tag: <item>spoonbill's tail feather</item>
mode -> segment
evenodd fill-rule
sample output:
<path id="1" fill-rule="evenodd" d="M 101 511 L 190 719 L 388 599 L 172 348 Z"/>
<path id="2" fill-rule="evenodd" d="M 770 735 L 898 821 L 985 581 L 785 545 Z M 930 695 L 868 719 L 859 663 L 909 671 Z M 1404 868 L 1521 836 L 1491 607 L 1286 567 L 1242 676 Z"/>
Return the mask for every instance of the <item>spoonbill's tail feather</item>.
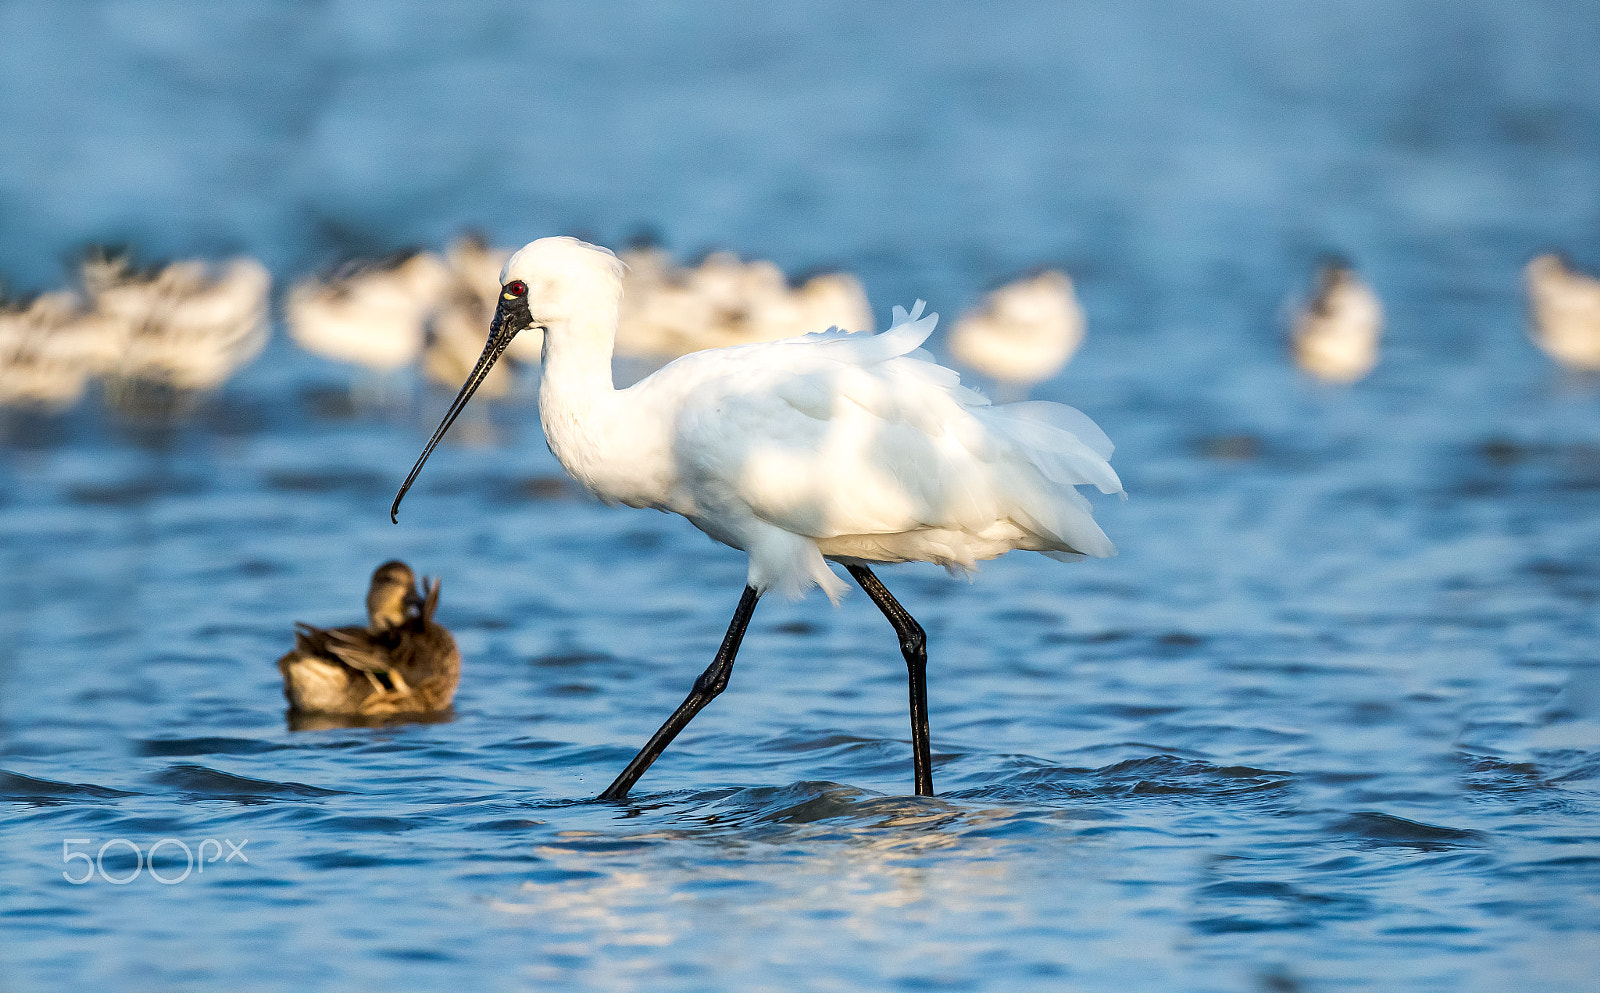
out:
<path id="1" fill-rule="evenodd" d="M 1091 504 L 1076 487 L 1091 484 L 1103 493 L 1124 493 L 1121 481 L 1107 461 L 1110 445 L 1103 432 L 1085 415 L 1071 407 L 1042 402 L 972 408 L 1000 449 L 995 465 L 997 490 L 1006 494 L 1011 518 L 1056 548 L 1040 549 L 1052 557 L 1068 561 L 1087 557 L 1112 557 L 1116 548 L 1094 519 Z"/>
<path id="2" fill-rule="evenodd" d="M 1116 448 L 1103 430 L 1087 415 L 1076 408 L 1061 403 L 1042 401 L 1025 401 L 1005 405 L 1006 412 L 1012 417 L 1045 424 L 1072 434 L 1102 460 L 1109 460 Z M 1108 493 L 1113 490 L 1101 490 Z"/>
<path id="3" fill-rule="evenodd" d="M 1099 440 L 1091 436 L 1087 440 L 1081 432 L 1085 424 L 1104 437 L 1095 424 L 1075 409 L 1063 405 L 1041 404 L 1046 409 L 1015 410 L 1016 405 L 976 408 L 975 412 L 993 432 L 1011 442 L 1019 456 L 1034 466 L 1047 480 L 1063 486 L 1093 485 L 1104 494 L 1123 493 L 1123 487 L 1117 474 L 1093 443 Z M 1079 430 L 1073 430 L 1064 425 L 1072 422 L 1072 415 L 1082 419 Z"/>

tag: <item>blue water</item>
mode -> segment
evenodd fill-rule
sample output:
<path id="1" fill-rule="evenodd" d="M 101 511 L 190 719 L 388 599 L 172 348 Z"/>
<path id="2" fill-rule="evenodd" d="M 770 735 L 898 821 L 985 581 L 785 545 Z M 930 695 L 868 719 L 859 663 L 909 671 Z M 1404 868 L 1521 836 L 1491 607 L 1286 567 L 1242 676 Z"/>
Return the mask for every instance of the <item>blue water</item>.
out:
<path id="1" fill-rule="evenodd" d="M 903 670 L 889 627 L 864 598 L 761 603 L 728 689 L 619 805 L 592 801 L 681 697 L 714 650 L 745 578 L 742 557 L 667 516 L 599 506 L 574 489 L 545 450 L 528 389 L 434 457 L 394 527 L 386 506 L 447 400 L 434 392 L 373 410 L 349 402 L 350 373 L 277 341 L 228 387 L 173 424 L 130 423 L 93 399 L 59 418 L 0 413 L 0 988 L 599 990 L 1589 990 L 1600 967 L 1600 383 L 1558 374 L 1525 338 L 1518 268 L 1546 246 L 1600 264 L 1600 16 L 1584 3 L 1212 3 L 813 4 L 784 7 L 390 3 L 0 5 L 0 274 L 15 288 L 55 286 L 71 253 L 90 241 L 128 241 L 148 257 L 252 251 L 287 282 L 343 254 L 441 242 L 470 224 L 507 243 L 568 231 L 615 243 L 648 228 L 682 254 L 710 247 L 861 273 L 880 311 L 920 295 L 951 317 L 988 285 L 1032 264 L 1065 264 L 1078 280 L 1091 325 L 1084 353 L 1038 395 L 1077 404 L 1107 428 L 1131 499 L 1095 504 L 1122 556 L 1070 567 L 1020 553 L 989 564 L 972 585 L 919 566 L 880 573 L 928 630 L 937 799 L 912 798 Z M 291 622 L 353 623 L 372 567 L 395 556 L 445 580 L 441 613 L 466 658 L 453 720 L 375 728 L 290 729 L 272 662 L 291 644 Z M 1283 361 L 1279 310 L 1321 250 L 1348 254 L 1382 293 L 1390 317 L 1383 364 L 1349 390 L 1312 386 Z"/>

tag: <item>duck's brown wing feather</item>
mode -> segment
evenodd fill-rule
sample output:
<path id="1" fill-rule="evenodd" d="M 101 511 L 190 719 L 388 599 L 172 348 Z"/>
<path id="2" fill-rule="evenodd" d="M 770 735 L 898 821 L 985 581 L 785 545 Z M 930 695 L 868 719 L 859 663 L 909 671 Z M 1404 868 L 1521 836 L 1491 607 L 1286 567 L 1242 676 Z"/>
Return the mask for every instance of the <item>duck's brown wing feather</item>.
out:
<path id="1" fill-rule="evenodd" d="M 372 636 L 370 632 L 360 628 L 340 628 L 325 631 L 327 651 L 331 656 L 354 670 L 379 674 L 388 672 L 393 668 L 389 647 Z"/>
<path id="2" fill-rule="evenodd" d="M 370 652 L 383 652 L 383 646 L 377 643 L 365 628 L 356 626 L 345 626 L 334 628 L 319 628 L 296 621 L 295 652 L 333 662 L 343 662 L 356 670 L 369 671 L 366 667 L 347 661 L 342 655 L 352 654 L 359 658 L 364 657 Z M 351 649 L 359 645 L 369 646 L 365 649 Z M 379 664 L 378 669 L 387 668 L 385 664 Z"/>
<path id="3" fill-rule="evenodd" d="M 300 622 L 295 622 L 295 652 L 305 656 L 329 658 L 327 643 L 330 630 L 319 628 Z"/>

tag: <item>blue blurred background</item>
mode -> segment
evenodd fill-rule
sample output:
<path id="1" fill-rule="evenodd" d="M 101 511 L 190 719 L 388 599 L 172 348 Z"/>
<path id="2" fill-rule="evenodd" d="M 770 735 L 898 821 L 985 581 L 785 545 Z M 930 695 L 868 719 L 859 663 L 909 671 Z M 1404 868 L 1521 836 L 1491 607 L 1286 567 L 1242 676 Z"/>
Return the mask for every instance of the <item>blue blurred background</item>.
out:
<path id="1" fill-rule="evenodd" d="M 1122 557 L 1073 567 L 1013 554 L 966 586 L 932 569 L 886 570 L 884 579 L 928 629 L 938 801 L 910 799 L 903 669 L 889 632 L 864 599 L 762 603 L 731 686 L 651 772 L 628 809 L 587 802 L 684 694 L 719 639 L 745 573 L 742 559 L 672 518 L 597 505 L 561 480 L 526 394 L 496 409 L 492 444 L 441 450 L 394 528 L 384 510 L 446 402 L 438 393 L 382 415 L 327 402 L 352 374 L 278 341 L 217 395 L 158 431 L 121 423 L 93 397 L 66 415 L 9 418 L 0 452 L 0 827 L 0 987 L 464 989 L 665 990 L 760 989 L 1585 990 L 1600 967 L 1600 718 L 1594 700 L 1600 561 L 1600 394 L 1593 379 L 1557 372 L 1526 338 L 1521 267 L 1549 247 L 1600 265 L 1600 7 L 1576 0 L 867 3 L 0 2 L 0 284 L 12 294 L 61 286 L 87 244 L 128 244 L 145 259 L 258 255 L 283 286 L 342 260 L 482 231 L 500 245 L 571 232 L 611 245 L 650 235 L 684 257 L 712 248 L 861 275 L 879 313 L 922 296 L 949 318 L 1018 270 L 1060 264 L 1078 281 L 1090 328 L 1082 354 L 1036 395 L 1077 404 L 1109 431 L 1131 500 L 1096 502 Z M 395 555 L 445 579 L 442 611 L 466 658 L 452 722 L 291 732 L 273 666 L 296 621 L 352 623 L 372 567 Z M 1325 251 L 1347 255 L 1382 295 L 1389 318 L 1378 371 L 1348 390 L 1312 385 L 1283 356 L 1281 310 Z M 176 885 L 63 882 L 62 840 L 249 838 L 252 859 Z"/>

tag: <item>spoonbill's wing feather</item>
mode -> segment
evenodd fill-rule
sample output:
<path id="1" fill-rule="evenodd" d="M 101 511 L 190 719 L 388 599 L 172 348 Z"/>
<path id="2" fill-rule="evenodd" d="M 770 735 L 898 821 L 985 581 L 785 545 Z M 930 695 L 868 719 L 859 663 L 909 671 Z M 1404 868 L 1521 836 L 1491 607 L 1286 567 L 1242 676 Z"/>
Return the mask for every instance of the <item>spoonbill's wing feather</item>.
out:
<path id="1" fill-rule="evenodd" d="M 819 543 L 826 553 L 848 557 L 857 545 L 881 559 L 922 558 L 962 566 L 1017 546 L 1075 556 L 1115 553 L 1076 485 L 1120 493 L 1121 484 L 1106 460 L 1111 444 L 1090 419 L 1072 408 L 1043 403 L 994 407 L 919 350 L 937 317 L 921 315 L 921 305 L 909 314 L 897 308 L 892 329 L 879 335 L 830 333 L 698 353 L 665 368 L 655 378 L 674 420 L 673 447 L 681 481 L 704 512 L 696 522 L 715 536 L 709 517 L 746 514 L 754 520 Z"/>

